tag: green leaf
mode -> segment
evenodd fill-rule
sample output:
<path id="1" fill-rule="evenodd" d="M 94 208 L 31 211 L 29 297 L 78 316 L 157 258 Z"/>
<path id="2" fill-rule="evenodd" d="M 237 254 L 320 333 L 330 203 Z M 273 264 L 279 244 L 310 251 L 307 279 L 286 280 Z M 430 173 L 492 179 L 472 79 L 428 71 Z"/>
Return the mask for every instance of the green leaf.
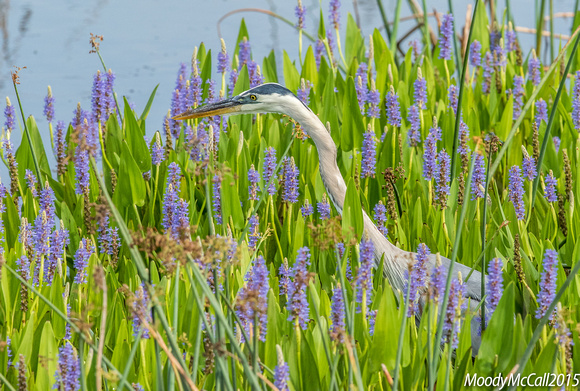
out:
<path id="1" fill-rule="evenodd" d="M 297 91 L 300 85 L 300 75 L 298 71 L 293 63 L 290 59 L 286 51 L 283 51 L 283 70 L 284 80 L 286 87 L 292 91 Z"/>
<path id="2" fill-rule="evenodd" d="M 122 143 L 121 162 L 118 185 L 114 195 L 115 204 L 119 205 L 121 210 L 132 205 L 143 206 L 146 195 L 146 187 L 142 174 L 129 149 L 126 141 Z"/>
<path id="3" fill-rule="evenodd" d="M 159 84 L 157 84 L 153 90 L 148 100 L 142 113 L 139 120 L 144 121 L 147 117 L 148 115 L 154 99 L 155 97 L 156 92 L 159 86 Z"/>
<path id="4" fill-rule="evenodd" d="M 342 227 L 345 243 L 355 238 L 361 240 L 364 227 L 362 210 L 360 201 L 354 180 L 350 177 L 348 184 L 345 199 L 343 210 Z"/>

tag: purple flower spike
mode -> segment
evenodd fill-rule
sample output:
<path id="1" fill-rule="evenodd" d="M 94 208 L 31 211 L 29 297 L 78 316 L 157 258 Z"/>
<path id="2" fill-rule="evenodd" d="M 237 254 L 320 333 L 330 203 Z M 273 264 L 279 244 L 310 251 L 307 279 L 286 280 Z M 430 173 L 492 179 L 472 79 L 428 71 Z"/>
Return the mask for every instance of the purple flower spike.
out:
<path id="1" fill-rule="evenodd" d="M 524 87 L 524 79 L 520 76 L 514 76 L 514 81 L 513 94 L 514 98 L 513 105 L 513 120 L 516 120 L 520 116 L 523 105 L 523 98 L 525 94 Z"/>
<path id="2" fill-rule="evenodd" d="M 422 69 L 418 68 L 418 74 L 417 78 L 414 82 L 414 102 L 415 106 L 419 109 L 426 109 L 427 99 L 426 86 L 427 88 L 426 82 L 426 78 L 425 80 L 422 76 L 421 70 Z"/>
<path id="3" fill-rule="evenodd" d="M 357 273 L 355 285 L 356 293 L 356 303 L 358 304 L 356 312 L 360 313 L 362 309 L 361 304 L 363 304 L 364 293 L 366 293 L 366 302 L 367 308 L 370 303 L 372 290 L 372 283 L 373 275 L 372 270 L 374 263 L 374 246 L 372 242 L 363 240 L 360 244 L 360 266 Z"/>
<path id="4" fill-rule="evenodd" d="M 254 169 L 254 165 L 252 164 L 248 172 L 248 180 L 250 183 L 248 191 L 249 193 L 249 199 L 252 200 L 258 200 L 258 192 L 260 192 L 260 187 L 259 189 L 258 183 L 260 179 L 260 175 L 259 172 Z"/>
<path id="5" fill-rule="evenodd" d="M 441 138 L 442 131 L 437 125 L 435 120 L 434 126 L 430 131 L 425 141 L 424 157 L 423 170 L 423 176 L 426 180 L 430 180 L 436 177 L 437 170 L 437 164 L 436 160 L 437 156 L 437 141 L 442 139 Z"/>
<path id="6" fill-rule="evenodd" d="M 157 166 L 161 164 L 165 159 L 165 153 L 164 149 L 161 144 L 159 135 L 157 132 L 156 136 L 154 144 L 153 144 L 151 153 L 152 159 L 152 164 Z"/>
<path id="7" fill-rule="evenodd" d="M 321 59 L 326 49 L 324 43 L 321 39 L 318 39 L 315 46 L 315 58 L 316 64 L 318 69 L 320 66 Z"/>
<path id="8" fill-rule="evenodd" d="M 307 217 L 312 215 L 313 213 L 313 208 L 312 204 L 309 203 L 308 200 L 305 200 L 305 204 L 301 207 L 301 211 L 303 218 L 307 218 Z"/>
<path id="9" fill-rule="evenodd" d="M 339 0 L 331 0 L 330 3 L 330 18 L 334 27 L 335 30 L 338 30 L 340 27 L 340 16 L 339 9 L 341 4 Z"/>
<path id="10" fill-rule="evenodd" d="M 85 238 L 83 238 L 79 244 L 79 247 L 75 254 L 74 261 L 74 265 L 76 270 L 76 274 L 74 280 L 75 283 L 80 284 L 86 283 L 88 275 L 86 269 L 88 266 L 88 262 L 90 258 L 94 251 L 94 248 L 91 241 Z"/>
<path id="11" fill-rule="evenodd" d="M 531 83 L 535 86 L 539 85 L 539 84 L 541 80 L 541 72 L 540 68 L 541 66 L 540 61 L 536 56 L 535 51 L 532 52 L 532 57 L 529 59 L 528 64 L 528 73 L 529 79 L 533 82 Z"/>
<path id="12" fill-rule="evenodd" d="M 221 50 L 218 54 L 217 56 L 218 62 L 217 69 L 218 73 L 222 73 L 223 74 L 228 70 L 229 58 L 228 54 L 226 50 L 225 42 L 222 38 L 221 41 Z"/>
<path id="13" fill-rule="evenodd" d="M 212 203 L 214 215 L 217 224 L 222 224 L 221 205 L 221 179 L 219 175 L 215 174 L 213 178 L 213 196 Z"/>
<path id="14" fill-rule="evenodd" d="M 265 264 L 264 258 L 261 255 L 256 257 L 255 263 L 250 271 L 246 274 L 245 279 L 247 283 L 240 291 L 237 300 L 239 304 L 236 312 L 240 318 L 242 326 L 246 331 L 248 335 L 253 335 L 255 330 L 255 318 L 257 315 L 258 321 L 258 338 L 261 342 L 266 340 L 267 326 L 267 310 L 269 286 L 268 282 L 269 274 L 268 269 Z"/>
<path id="15" fill-rule="evenodd" d="M 478 67 L 482 65 L 481 50 L 481 44 L 478 40 L 474 40 L 470 46 L 469 56 L 470 64 L 475 67 Z"/>
<path id="16" fill-rule="evenodd" d="M 536 103 L 536 114 L 535 121 L 537 126 L 539 127 L 541 123 L 542 120 L 546 122 L 547 124 L 548 119 L 547 104 L 544 100 L 540 98 Z"/>
<path id="17" fill-rule="evenodd" d="M 503 264 L 501 258 L 495 258 L 490 261 L 488 269 L 487 288 L 486 311 L 486 324 L 488 323 L 498 305 L 503 293 L 503 281 L 502 270 Z"/>
<path id="18" fill-rule="evenodd" d="M 238 56 L 239 58 L 238 71 L 240 71 L 244 64 L 246 66 L 251 59 L 251 49 L 250 44 L 246 37 L 245 36 L 241 42 L 240 40 L 239 47 L 239 52 Z"/>
<path id="19" fill-rule="evenodd" d="M 523 197 L 524 193 L 523 178 L 521 170 L 519 166 L 513 166 L 509 172 L 509 183 L 508 187 L 509 191 L 509 199 L 513 204 L 515 208 L 516 214 L 518 220 L 524 220 L 525 216 L 525 209 Z"/>
<path id="20" fill-rule="evenodd" d="M 302 1 L 298 0 L 298 4 L 295 9 L 295 15 L 298 19 L 296 24 L 295 26 L 299 29 L 303 29 L 304 27 L 304 23 L 306 11 L 306 7 L 302 5 Z"/>
<path id="21" fill-rule="evenodd" d="M 576 130 L 580 130 L 580 71 L 577 71 L 575 76 L 574 85 L 572 93 L 572 119 Z"/>
<path id="22" fill-rule="evenodd" d="M 330 216 L 330 206 L 327 200 L 326 195 L 327 194 L 323 194 L 322 201 L 317 204 L 317 210 L 320 216 L 320 220 L 325 220 L 329 218 Z"/>
<path id="23" fill-rule="evenodd" d="M 364 107 L 368 99 L 368 68 L 367 63 L 361 62 L 356 72 L 355 77 L 355 87 L 360 110 L 363 115 L 364 113 Z"/>
<path id="24" fill-rule="evenodd" d="M 548 176 L 546 176 L 545 181 L 545 192 L 544 194 L 548 202 L 557 202 L 558 200 L 556 189 L 557 184 L 557 180 L 554 178 L 552 170 L 550 170 Z"/>
<path id="25" fill-rule="evenodd" d="M 386 237 L 387 237 L 388 233 L 388 229 L 386 226 L 387 219 L 386 212 L 386 208 L 382 201 L 379 201 L 375 206 L 373 210 L 374 216 L 374 218 L 377 224 L 377 227 L 382 234 Z"/>
<path id="26" fill-rule="evenodd" d="M 54 98 L 52 94 L 51 88 L 52 87 L 48 86 L 48 91 L 47 95 L 44 100 L 44 114 L 47 120 L 50 124 L 53 120 L 54 116 Z"/>
<path id="27" fill-rule="evenodd" d="M 151 311 L 149 310 L 151 299 L 150 301 L 149 295 L 145 286 L 142 282 L 135 292 L 135 299 L 132 310 L 133 314 L 133 337 L 136 338 L 142 329 L 143 331 L 141 338 L 146 339 L 150 339 L 149 330 L 144 324 L 143 322 L 152 323 Z"/>
<path id="28" fill-rule="evenodd" d="M 276 151 L 273 147 L 269 147 L 269 148 L 265 150 L 264 165 L 263 169 L 264 173 L 263 175 L 266 185 L 270 180 L 274 174 L 276 166 Z M 276 189 L 275 180 L 268 186 L 267 190 L 269 195 L 273 195 L 276 193 Z"/>
<path id="29" fill-rule="evenodd" d="M 452 55 L 453 35 L 453 19 L 454 19 L 452 14 L 444 14 L 440 29 L 439 40 L 440 53 L 439 56 L 440 59 L 450 60 Z"/>
<path id="30" fill-rule="evenodd" d="M 448 89 L 448 98 L 450 103 L 449 104 L 450 106 L 453 110 L 455 115 L 457 115 L 457 108 L 458 102 L 457 91 L 457 87 L 453 84 L 451 84 Z"/>
<path id="31" fill-rule="evenodd" d="M 435 194 L 435 199 L 440 200 L 443 206 L 445 206 L 447 197 L 449 193 L 450 189 L 449 182 L 450 184 L 450 158 L 448 152 L 447 154 L 444 148 L 437 155 L 439 171 L 435 178 L 436 183 Z"/>
<path id="32" fill-rule="evenodd" d="M 393 87 L 391 85 L 391 88 L 387 95 L 386 100 L 386 105 L 387 123 L 390 125 L 399 127 L 401 124 L 401 119 L 400 108 L 398 100 L 398 96 L 395 92 Z"/>
<path id="33" fill-rule="evenodd" d="M 303 79 L 301 79 L 301 86 L 298 90 L 297 92 L 297 96 L 304 104 L 308 106 L 310 102 L 309 103 L 309 98 L 311 87 L 312 89 L 312 84 L 310 81 L 306 81 Z"/>
<path id="34" fill-rule="evenodd" d="M 466 309 L 467 303 L 464 297 L 466 293 L 466 286 L 457 279 L 453 279 L 451 283 L 448 306 L 445 312 L 445 320 L 443 328 L 443 342 L 450 343 L 452 349 L 456 349 L 458 344 L 458 334 L 461 327 L 461 317 L 462 311 Z"/>
<path id="35" fill-rule="evenodd" d="M 375 176 L 376 162 L 376 143 L 374 133 L 371 129 L 369 124 L 368 130 L 363 135 L 362 157 L 361 178 L 373 177 Z"/>
<path id="36" fill-rule="evenodd" d="M 290 315 L 288 319 L 298 323 L 303 330 L 307 330 L 307 324 L 310 320 L 309 313 L 309 306 L 306 294 L 306 290 L 310 279 L 308 270 L 311 255 L 308 247 L 303 247 L 298 250 L 297 257 L 291 272 L 292 281 L 288 289 L 288 294 L 287 309 Z"/>
<path id="37" fill-rule="evenodd" d="M 80 361 L 72 345 L 69 341 L 65 341 L 63 346 L 59 347 L 57 371 L 55 373 L 56 382 L 52 388 L 55 389 L 69 391 L 76 391 L 80 389 L 80 378 L 81 374 L 80 365 Z"/>
<path id="38" fill-rule="evenodd" d="M 549 307 L 556 296 L 557 288 L 558 253 L 554 250 L 548 249 L 545 252 L 543 263 L 543 271 L 541 274 L 538 294 L 537 299 L 538 306 L 535 317 L 538 319 L 542 318 L 547 312 Z M 550 318 L 553 318 L 553 313 Z"/>
<path id="39" fill-rule="evenodd" d="M 558 152 L 560 147 L 561 141 L 561 139 L 557 136 L 553 136 L 553 140 L 556 152 Z"/>
<path id="40" fill-rule="evenodd" d="M 427 280 L 426 265 L 428 261 L 428 257 L 430 254 L 430 249 L 424 243 L 420 243 L 417 250 L 416 260 L 412 267 L 409 279 L 405 284 L 410 284 L 409 289 L 409 306 L 408 308 L 407 317 L 411 317 L 419 312 L 418 301 L 420 299 L 420 295 L 427 287 Z M 405 293 L 407 289 L 407 286 L 405 286 Z"/>
<path id="41" fill-rule="evenodd" d="M 333 294 L 331 302 L 331 314 L 330 318 L 332 323 L 330 331 L 331 338 L 335 341 L 342 343 L 344 342 L 345 328 L 345 305 L 343 297 L 342 290 L 340 284 L 336 284 L 338 285 L 333 289 Z"/>
<path id="42" fill-rule="evenodd" d="M 475 161 L 474 165 L 474 169 L 472 179 L 473 182 L 471 188 L 472 200 L 479 198 L 483 198 L 484 196 L 486 174 L 485 160 L 484 156 L 479 154 L 475 154 L 474 157 Z"/>
<path id="43" fill-rule="evenodd" d="M 369 104 L 369 108 L 367 114 L 370 118 L 380 118 L 380 110 L 379 106 L 380 102 L 380 92 L 376 90 L 376 86 L 375 85 L 374 80 L 371 79 L 371 88 L 368 93 L 367 100 Z"/>
<path id="44" fill-rule="evenodd" d="M 8 97 L 6 98 L 7 104 L 4 112 L 5 116 L 5 128 L 8 133 L 12 132 L 14 130 L 15 122 L 15 110 L 14 106 L 12 106 Z"/>
<path id="45" fill-rule="evenodd" d="M 446 286 L 447 274 L 447 268 L 437 259 L 437 263 L 433 270 L 432 270 L 430 282 L 430 290 L 432 294 L 433 299 L 439 304 L 441 304 L 443 300 Z"/>
<path id="46" fill-rule="evenodd" d="M 248 245 L 251 249 L 255 249 L 256 246 L 258 242 L 261 237 L 261 233 L 259 231 L 259 221 L 257 215 L 253 214 L 250 218 L 249 221 L 250 229 L 249 227 L 248 240 Z"/>
<path id="47" fill-rule="evenodd" d="M 491 53 L 488 50 L 485 55 L 485 58 L 482 64 L 483 68 L 482 81 L 482 92 L 485 94 L 489 94 L 490 91 L 491 81 L 493 73 L 493 58 Z"/>
<path id="48" fill-rule="evenodd" d="M 524 154 L 522 167 L 523 165 L 523 173 L 526 178 L 528 181 L 532 181 L 537 175 L 535 158 L 530 156 L 523 146 L 522 145 L 522 150 Z"/>
<path id="49" fill-rule="evenodd" d="M 287 202 L 294 203 L 298 202 L 298 198 L 299 194 L 298 190 L 299 186 L 299 171 L 294 161 L 294 157 L 286 157 L 284 161 L 284 189 L 282 197 L 282 200 Z"/>
<path id="50" fill-rule="evenodd" d="M 276 345 L 276 348 L 278 357 L 278 361 L 276 366 L 274 370 L 274 386 L 280 391 L 290 391 L 288 384 L 290 377 L 289 368 L 288 364 L 284 360 L 283 355 L 281 349 L 279 345 Z"/>
<path id="51" fill-rule="evenodd" d="M 410 129 L 407 135 L 407 141 L 409 146 L 413 147 L 418 145 L 421 141 L 421 136 L 420 131 L 421 127 L 419 110 L 416 105 L 412 105 L 409 109 L 407 120 L 411 123 Z"/>

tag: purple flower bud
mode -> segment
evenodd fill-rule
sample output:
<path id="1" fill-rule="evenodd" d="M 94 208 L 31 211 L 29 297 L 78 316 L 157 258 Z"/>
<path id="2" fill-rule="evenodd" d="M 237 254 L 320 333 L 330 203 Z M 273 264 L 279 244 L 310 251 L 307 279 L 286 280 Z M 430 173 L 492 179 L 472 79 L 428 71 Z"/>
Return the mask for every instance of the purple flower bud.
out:
<path id="1" fill-rule="evenodd" d="M 367 114 L 370 118 L 380 118 L 380 110 L 379 106 L 380 102 L 380 93 L 376 90 L 375 85 L 373 80 L 371 80 L 371 89 L 368 93 L 367 98 L 369 104 L 369 108 Z"/>
<path id="2" fill-rule="evenodd" d="M 535 317 L 538 319 L 542 318 L 547 312 L 549 307 L 556 296 L 557 288 L 558 255 L 556 251 L 548 248 L 545 252 L 543 263 L 543 271 L 540 278 L 539 291 L 537 297 L 538 308 L 537 308 Z M 552 313 L 551 318 L 554 317 Z"/>
<path id="3" fill-rule="evenodd" d="M 453 42 L 453 19 L 454 19 L 452 14 L 444 14 L 440 29 L 439 40 L 440 53 L 439 56 L 440 59 L 451 60 L 452 51 L 451 53 Z"/>
<path id="4" fill-rule="evenodd" d="M 432 294 L 433 299 L 439 304 L 441 304 L 443 300 L 446 286 L 447 274 L 447 268 L 438 260 L 436 265 L 433 270 L 431 274 L 430 285 L 430 290 Z"/>
<path id="5" fill-rule="evenodd" d="M 157 132 L 155 139 L 154 144 L 153 144 L 151 153 L 152 159 L 152 164 L 157 166 L 161 164 L 165 159 L 165 153 L 164 149 L 161 144 L 160 138 L 158 133 Z"/>
<path id="6" fill-rule="evenodd" d="M 243 65 L 247 65 L 250 60 L 251 62 L 251 47 L 249 42 L 245 36 L 240 42 L 239 44 L 239 48 L 238 59 L 239 57 L 238 71 L 240 71 L 243 66 Z"/>
<path id="7" fill-rule="evenodd" d="M 276 348 L 278 359 L 277 365 L 274 370 L 274 386 L 280 391 L 290 391 L 288 384 L 290 377 L 289 368 L 288 364 L 284 360 L 284 358 L 280 346 L 276 344 Z"/>
<path id="8" fill-rule="evenodd" d="M 524 220 L 525 216 L 525 209 L 523 197 L 524 193 L 523 178 L 521 170 L 519 166 L 513 166 L 509 172 L 509 183 L 508 187 L 509 191 L 509 199 L 513 204 L 515 208 L 516 214 L 518 220 Z"/>
<path id="9" fill-rule="evenodd" d="M 280 289 L 279 293 L 280 295 L 284 295 L 288 294 L 288 288 L 291 281 L 290 278 L 290 270 L 288 266 L 287 259 L 285 258 L 279 268 L 279 277 L 280 275 L 279 284 Z"/>
<path id="10" fill-rule="evenodd" d="M 217 56 L 218 62 L 217 69 L 218 73 L 224 73 L 227 71 L 229 62 L 229 58 L 225 45 L 225 40 L 224 42 L 222 38 L 221 43 L 221 50 L 218 54 Z"/>
<path id="11" fill-rule="evenodd" d="M 435 199 L 441 202 L 442 207 L 446 206 L 446 200 L 450 190 L 450 159 L 449 154 L 446 153 L 445 149 L 443 149 L 437 154 L 439 172 L 435 179 L 436 183 L 435 194 Z"/>

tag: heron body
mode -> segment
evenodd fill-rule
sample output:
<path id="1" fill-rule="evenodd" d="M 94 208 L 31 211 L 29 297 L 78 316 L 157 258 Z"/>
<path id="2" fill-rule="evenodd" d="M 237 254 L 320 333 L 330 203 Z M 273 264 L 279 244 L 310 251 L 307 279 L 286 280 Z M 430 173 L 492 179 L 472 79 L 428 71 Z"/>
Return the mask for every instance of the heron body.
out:
<path id="1" fill-rule="evenodd" d="M 234 97 L 204 106 L 190 109 L 174 118 L 178 120 L 204 117 L 223 114 L 239 114 L 280 113 L 291 117 L 298 122 L 313 141 L 317 149 L 319 157 L 319 168 L 321 177 L 330 199 L 338 211 L 342 214 L 347 188 L 345 181 L 341 174 L 336 162 L 337 154 L 337 148 L 327 129 L 316 115 L 288 89 L 276 83 L 268 83 L 253 88 Z M 415 260 L 416 253 L 402 250 L 391 243 L 380 231 L 363 209 L 363 216 L 365 233 L 374 246 L 374 258 L 377 266 L 383 259 L 383 272 L 393 288 L 404 291 L 404 273 Z M 480 272 L 473 270 L 470 278 L 466 283 L 467 292 L 465 297 L 470 299 L 470 305 L 472 309 L 478 308 L 481 297 L 481 282 L 482 276 Z M 477 354 L 481 340 L 479 333 L 480 322 L 474 317 L 471 325 L 472 347 L 473 356 Z M 427 268 L 428 272 L 435 268 L 438 255 L 432 254 L 428 257 Z M 454 268 L 465 276 L 470 273 L 472 269 L 456 262 Z M 439 257 L 442 263 L 448 270 L 451 261 L 443 257 Z"/>

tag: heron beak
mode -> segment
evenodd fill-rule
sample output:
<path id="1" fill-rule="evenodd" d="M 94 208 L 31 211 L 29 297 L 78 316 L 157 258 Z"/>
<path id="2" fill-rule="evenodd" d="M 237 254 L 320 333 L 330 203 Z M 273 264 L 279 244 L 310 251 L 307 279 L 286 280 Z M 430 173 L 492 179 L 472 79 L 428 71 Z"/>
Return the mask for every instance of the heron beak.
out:
<path id="1" fill-rule="evenodd" d="M 228 99 L 195 108 L 191 108 L 184 112 L 171 118 L 177 120 L 182 120 L 200 118 L 224 114 L 241 111 L 242 104 L 238 101 L 233 98 Z"/>

